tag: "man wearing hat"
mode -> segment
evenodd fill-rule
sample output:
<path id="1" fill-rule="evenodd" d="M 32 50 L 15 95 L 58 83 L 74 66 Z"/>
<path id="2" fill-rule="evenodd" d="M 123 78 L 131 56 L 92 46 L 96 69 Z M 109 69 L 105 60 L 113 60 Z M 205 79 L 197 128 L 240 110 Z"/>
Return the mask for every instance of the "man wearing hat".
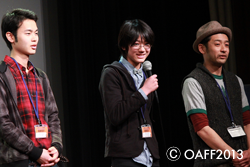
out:
<path id="1" fill-rule="evenodd" d="M 216 21 L 210 21 L 198 29 L 195 42 L 194 41 L 193 47 L 194 51 L 203 55 L 204 63 L 198 63 L 195 69 L 188 75 L 184 78 L 182 88 L 182 95 L 188 120 L 188 124 L 193 143 L 195 155 L 194 167 L 212 167 L 249 166 L 250 164 L 250 149 L 247 148 L 250 144 L 250 118 L 249 105 L 246 97 L 242 80 L 234 74 L 225 70 L 223 67 L 227 60 L 229 55 L 229 44 L 232 38 L 232 33 L 230 29 L 221 25 L 221 24 Z"/>

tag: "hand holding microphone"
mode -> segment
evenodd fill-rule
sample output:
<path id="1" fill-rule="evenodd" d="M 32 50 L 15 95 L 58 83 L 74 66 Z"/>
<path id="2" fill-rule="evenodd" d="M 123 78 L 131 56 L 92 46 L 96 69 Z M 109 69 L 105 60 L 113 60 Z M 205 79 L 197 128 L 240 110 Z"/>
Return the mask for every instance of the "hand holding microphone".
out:
<path id="1" fill-rule="evenodd" d="M 146 61 L 143 63 L 143 67 L 144 71 L 146 71 L 149 77 L 150 78 L 147 78 L 142 88 L 141 88 L 144 92 L 147 95 L 154 91 L 159 87 L 158 82 L 157 76 L 156 74 L 152 75 L 152 65 L 150 61 Z"/>
<path id="2" fill-rule="evenodd" d="M 163 150 L 165 151 L 167 147 L 166 147 L 164 131 L 165 129 L 163 128 L 161 112 L 160 108 L 158 95 L 156 90 L 159 86 L 158 87 L 158 82 L 157 75 L 152 75 L 152 65 L 150 61 L 146 61 L 143 63 L 143 67 L 144 71 L 146 71 L 149 77 L 145 82 L 142 88 L 141 88 L 144 92 L 147 95 L 152 92 L 154 92 L 156 101 L 157 101 L 159 113 L 159 118 L 161 126 L 162 135 L 163 141 Z M 168 165 L 168 160 L 167 163 Z"/>

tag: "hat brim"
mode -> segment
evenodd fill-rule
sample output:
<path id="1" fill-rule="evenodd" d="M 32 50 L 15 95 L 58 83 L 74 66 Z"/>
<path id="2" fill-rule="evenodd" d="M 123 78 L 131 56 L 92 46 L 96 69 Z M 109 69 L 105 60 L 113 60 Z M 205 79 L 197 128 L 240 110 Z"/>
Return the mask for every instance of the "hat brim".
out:
<path id="1" fill-rule="evenodd" d="M 201 41 L 207 37 L 215 34 L 222 33 L 227 35 L 229 39 L 230 42 L 232 38 L 232 33 L 230 29 L 226 27 L 222 27 L 215 30 L 213 30 L 207 31 L 207 32 L 203 34 L 198 38 L 194 41 L 193 46 L 194 51 L 200 54 L 199 50 L 198 49 L 198 45 Z"/>

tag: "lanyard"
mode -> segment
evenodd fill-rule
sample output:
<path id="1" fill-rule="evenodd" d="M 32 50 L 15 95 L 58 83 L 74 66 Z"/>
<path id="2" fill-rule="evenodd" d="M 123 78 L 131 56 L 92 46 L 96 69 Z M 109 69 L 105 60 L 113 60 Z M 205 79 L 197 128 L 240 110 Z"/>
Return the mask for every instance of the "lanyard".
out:
<path id="1" fill-rule="evenodd" d="M 144 112 L 145 111 L 146 109 L 146 105 L 148 104 L 145 104 L 144 107 L 144 111 L 143 110 L 142 106 L 141 108 L 140 108 L 143 119 L 145 124 L 147 123 L 147 122 L 144 116 Z M 146 76 L 144 72 L 145 71 L 141 71 L 143 72 L 144 79 L 146 80 Z M 133 79 L 135 86 L 136 89 L 138 90 L 135 82 L 134 79 Z M 132 75 L 131 77 L 133 78 Z"/>
<path id="2" fill-rule="evenodd" d="M 39 118 L 38 111 L 38 99 L 37 86 L 37 82 L 35 73 L 34 71 L 35 78 L 36 92 L 36 109 L 35 107 L 29 91 L 27 85 L 23 76 L 23 74 L 18 64 L 15 59 L 11 57 L 13 59 L 17 66 L 19 70 L 24 84 L 26 88 L 27 92 L 29 96 L 29 98 L 31 102 L 35 112 L 36 116 L 38 120 L 39 125 L 41 125 L 41 122 Z M 33 67 L 34 68 L 33 64 L 30 62 Z"/>
<path id="3" fill-rule="evenodd" d="M 216 82 L 223 96 L 225 102 L 230 114 L 231 120 L 233 127 L 237 126 L 235 125 L 232 113 L 230 103 L 229 97 L 228 93 L 226 89 L 226 85 L 224 82 L 225 88 L 226 98 L 220 86 L 216 80 Z"/>
<path id="4" fill-rule="evenodd" d="M 146 124 L 147 121 L 146 120 L 144 116 L 143 108 L 141 106 L 140 108 L 143 119 L 144 123 Z M 138 89 L 134 80 L 132 76 L 131 74 L 131 76 L 134 82 L 136 90 L 138 90 Z M 146 76 L 143 70 L 142 70 L 145 81 L 146 80 Z M 144 112 L 146 109 L 146 105 L 148 104 L 145 104 L 144 107 Z M 120 60 L 119 63 L 123 65 L 125 67 Z"/>

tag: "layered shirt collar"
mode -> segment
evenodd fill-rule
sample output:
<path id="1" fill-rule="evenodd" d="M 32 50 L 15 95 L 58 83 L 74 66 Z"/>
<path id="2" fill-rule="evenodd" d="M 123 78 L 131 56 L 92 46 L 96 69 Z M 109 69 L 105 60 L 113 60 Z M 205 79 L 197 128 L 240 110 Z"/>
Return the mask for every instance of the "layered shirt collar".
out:
<path id="1" fill-rule="evenodd" d="M 131 64 L 122 56 L 121 55 L 120 61 L 128 71 L 130 74 L 131 75 L 136 75 L 137 74 L 141 76 L 142 78 L 143 76 L 143 71 L 142 73 L 143 65 L 142 63 L 140 69 L 137 69 Z"/>
<path id="2" fill-rule="evenodd" d="M 15 72 L 19 72 L 19 70 L 16 65 L 16 64 L 12 58 L 10 56 L 6 55 L 4 59 L 4 62 L 8 65 L 13 69 L 14 69 Z M 28 67 L 27 65 L 29 71 L 35 72 L 33 71 L 34 69 L 31 63 L 30 64 L 30 60 L 28 63 Z M 26 68 L 19 63 L 18 64 L 19 66 L 22 71 L 26 71 Z"/>

